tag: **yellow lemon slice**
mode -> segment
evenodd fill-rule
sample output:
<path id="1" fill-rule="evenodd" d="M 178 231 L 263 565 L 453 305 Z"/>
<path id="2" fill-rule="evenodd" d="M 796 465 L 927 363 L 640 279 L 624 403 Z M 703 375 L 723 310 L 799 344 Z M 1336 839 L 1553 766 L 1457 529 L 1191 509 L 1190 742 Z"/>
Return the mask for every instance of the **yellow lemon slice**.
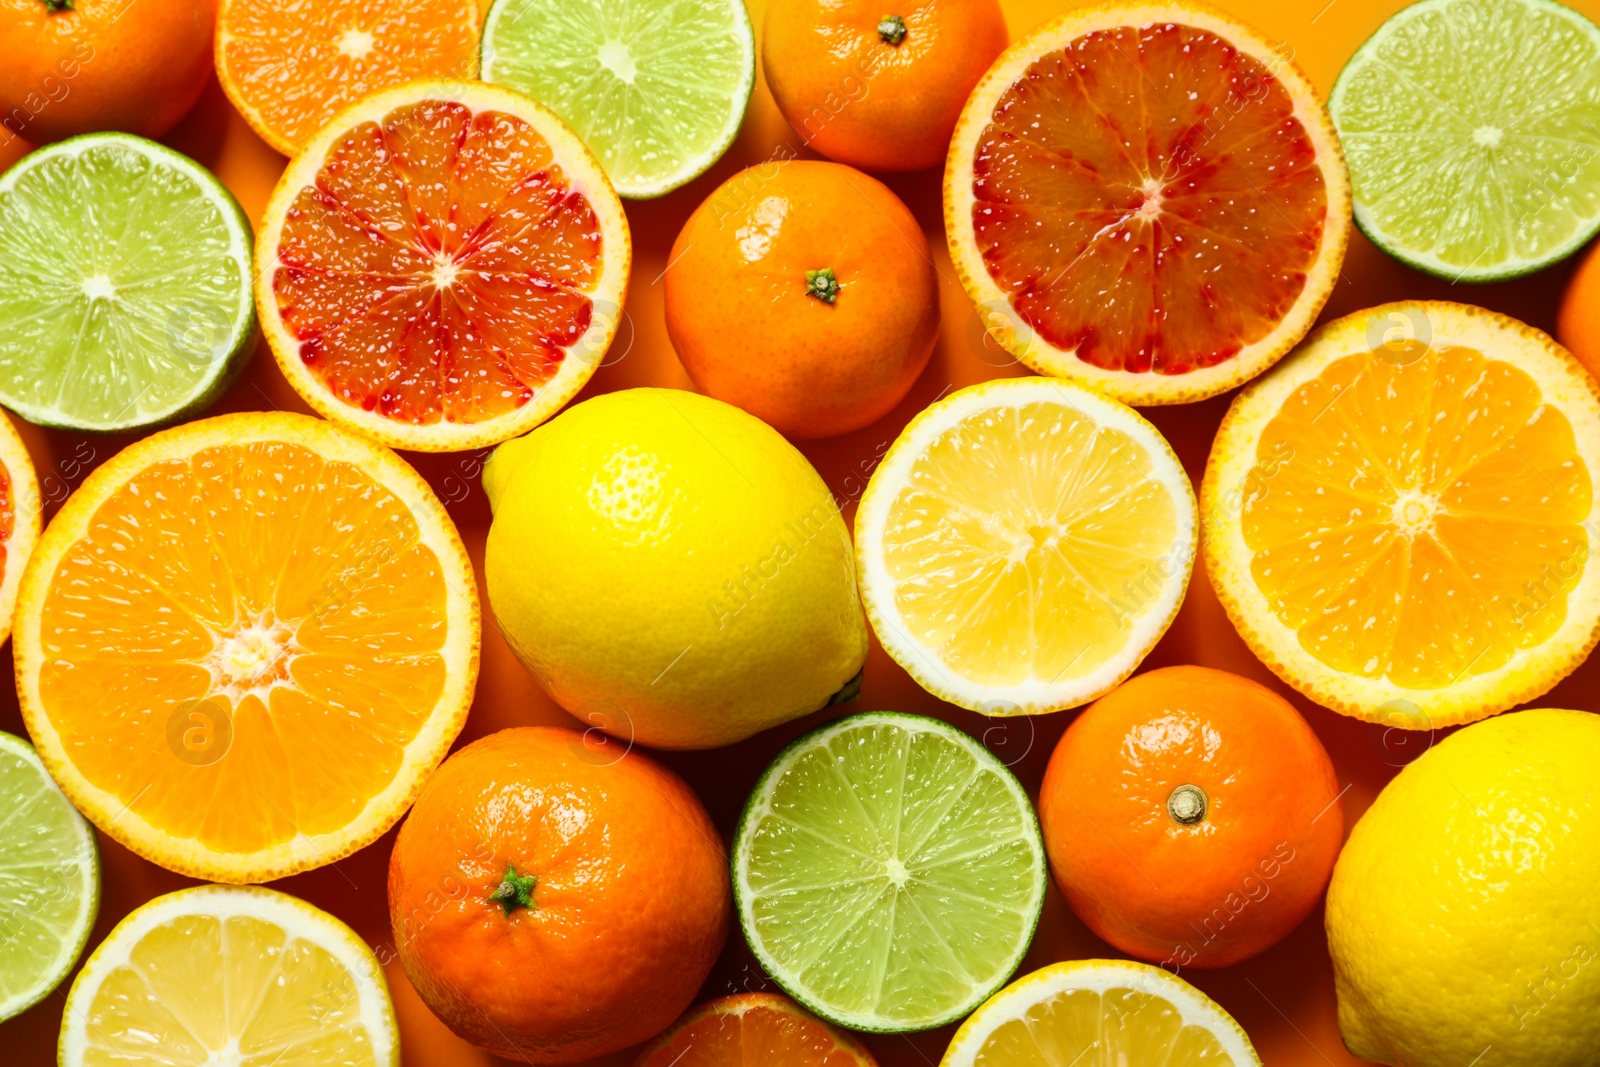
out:
<path id="1" fill-rule="evenodd" d="M 1544 693 L 1577 666 L 1595 644 L 1600 616 L 1600 569 L 1591 562 L 1600 519 L 1592 480 L 1600 464 L 1600 391 L 1578 363 L 1544 334 L 1498 314 L 1462 305 L 1418 302 L 1386 305 L 1334 321 L 1234 401 L 1215 439 L 1201 495 L 1207 568 L 1224 607 L 1253 651 L 1288 682 L 1321 704 L 1364 719 L 1414 729 L 1474 721 Z"/>
<path id="2" fill-rule="evenodd" d="M 67 996 L 58 1050 L 60 1067 L 207 1067 L 231 1063 L 247 1067 L 393 1067 L 399 1063 L 399 1043 L 391 1000 L 376 958 L 365 943 L 336 918 L 291 896 L 255 887 L 200 886 L 160 896 L 129 914 L 89 957 Z"/>
<path id="3" fill-rule="evenodd" d="M 980 1006 L 957 1031 L 942 1060 L 941 1067 L 1052 1067 L 1077 1063 L 1161 1064 L 1165 1067 L 1260 1067 L 1260 1060 L 1242 1028 L 1212 1000 L 1190 984 L 1160 968 L 1123 960 L 1082 960 L 1053 964 L 1016 980 Z"/>
<path id="4" fill-rule="evenodd" d="M 871 478 L 855 520 L 863 599 L 872 625 L 886 651 L 922 685 L 943 700 L 991 715 L 1032 714 L 1077 706 L 1098 697 L 1128 676 L 1170 625 L 1187 586 L 1196 545 L 1196 506 L 1191 485 L 1173 450 L 1154 427 L 1130 408 L 1089 389 L 1058 378 L 1001 379 L 961 390 L 926 409 L 906 427 Z"/>

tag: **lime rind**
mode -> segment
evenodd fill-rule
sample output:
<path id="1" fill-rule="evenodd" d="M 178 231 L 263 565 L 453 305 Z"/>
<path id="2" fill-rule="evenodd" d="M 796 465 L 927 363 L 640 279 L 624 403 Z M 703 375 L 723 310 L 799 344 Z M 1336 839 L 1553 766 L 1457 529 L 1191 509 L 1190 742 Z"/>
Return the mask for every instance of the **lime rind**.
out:
<path id="1" fill-rule="evenodd" d="M 61 984 L 83 952 L 98 914 L 100 890 L 98 854 L 93 831 L 52 780 L 31 745 L 19 738 L 0 731 L 0 853 L 0 1021 L 10 1019 L 38 1003 Z"/>
<path id="2" fill-rule="evenodd" d="M 794 740 L 766 769 L 747 802 L 735 834 L 731 861 L 735 901 L 746 939 L 760 964 L 789 995 L 823 1019 L 859 1031 L 894 1033 L 930 1029 L 957 1021 L 1002 987 L 1018 968 L 1036 932 L 1048 880 L 1042 837 L 1032 804 L 1013 773 L 977 741 L 941 720 L 895 712 L 866 712 L 833 721 Z M 783 797 L 784 785 L 798 785 L 799 800 Z M 905 803 L 914 788 L 927 803 Z"/>
<path id="3" fill-rule="evenodd" d="M 706 172 L 727 150 L 739 132 L 755 81 L 755 44 L 750 18 L 741 0 L 602 0 L 588 4 L 570 4 L 560 0 L 496 0 L 486 17 L 481 48 L 481 79 L 523 92 L 551 108 L 572 127 L 598 157 L 620 196 L 634 200 L 660 197 Z"/>
<path id="4" fill-rule="evenodd" d="M 1328 101 L 1352 177 L 1355 223 L 1374 244 L 1404 264 L 1451 281 L 1492 282 L 1532 273 L 1573 254 L 1600 230 L 1600 26 L 1555 0 L 1420 0 L 1389 19 L 1362 45 L 1341 72 Z"/>
<path id="5" fill-rule="evenodd" d="M 94 132 L 37 149 L 0 177 L 0 402 L 32 423 L 101 433 L 146 429 L 191 416 L 216 399 L 243 367 L 255 336 L 251 227 L 241 207 L 224 186 L 199 164 L 162 145 L 128 134 Z"/>

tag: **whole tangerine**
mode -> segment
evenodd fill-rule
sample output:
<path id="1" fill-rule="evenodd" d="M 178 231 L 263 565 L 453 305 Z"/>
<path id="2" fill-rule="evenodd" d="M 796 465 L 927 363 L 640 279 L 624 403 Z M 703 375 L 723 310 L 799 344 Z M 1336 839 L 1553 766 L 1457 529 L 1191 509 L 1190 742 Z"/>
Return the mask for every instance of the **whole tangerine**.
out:
<path id="1" fill-rule="evenodd" d="M 999 0 L 901 0 L 888 4 L 858 0 L 793 0 L 768 6 L 763 27 L 762 60 L 769 87 L 784 116 L 809 147 L 833 160 L 874 171 L 912 171 L 937 166 L 944 160 L 958 116 L 970 92 L 1009 42 Z"/>
<path id="2" fill-rule="evenodd" d="M 703 392 L 744 409 L 791 438 L 824 437 L 862 428 L 886 414 L 905 396 L 927 363 L 938 335 L 939 313 L 936 272 L 923 231 L 906 205 L 882 183 L 852 168 L 829 162 L 790 160 L 761 163 L 731 177 L 697 208 L 678 235 L 669 259 L 664 298 L 668 334 L 686 370 Z"/>
<path id="3" fill-rule="evenodd" d="M 531 727 L 504 730 L 465 746 L 442 764 L 425 787 L 396 839 L 389 870 L 389 909 L 398 956 L 419 997 L 457 1034 L 488 1051 L 538 1064 L 566 1064 L 600 1056 L 639 1043 L 666 1028 L 690 1005 L 721 949 L 731 921 L 729 875 L 723 847 L 700 801 L 681 778 L 644 755 L 612 740 L 564 729 Z"/>
<path id="4" fill-rule="evenodd" d="M 1559 311 L 1556 331 L 1558 341 L 1572 353 L 1592 375 L 1600 379 L 1600 242 L 1584 256 L 1565 291 Z"/>
<path id="5" fill-rule="evenodd" d="M 1075 912 L 1096 934 L 1120 950 L 1172 970 L 1228 966 L 1264 951 L 1294 929 L 1316 905 L 1326 887 L 1344 834 L 1334 767 L 1313 730 L 1285 699 L 1255 681 L 1211 668 L 1178 665 L 1137 675 L 1091 705 L 1070 725 L 1051 757 L 1040 792 L 1041 823 L 1053 874 Z"/>
<path id="6" fill-rule="evenodd" d="M 212 71 L 212 46 L 217 0 L 145 3 L 122 0 L 0 0 L 0 115 L 6 130 L 39 144 L 86 132 L 117 130 L 154 138 L 169 131 L 196 103 Z"/>

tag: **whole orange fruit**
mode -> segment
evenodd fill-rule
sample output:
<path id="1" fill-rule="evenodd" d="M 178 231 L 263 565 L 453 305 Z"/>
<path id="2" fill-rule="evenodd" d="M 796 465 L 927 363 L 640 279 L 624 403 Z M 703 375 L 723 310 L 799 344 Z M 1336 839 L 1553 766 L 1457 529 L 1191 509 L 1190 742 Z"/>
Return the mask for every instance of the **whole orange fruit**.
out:
<path id="1" fill-rule="evenodd" d="M 691 1002 L 724 944 L 730 920 L 729 874 L 721 843 L 699 799 L 677 775 L 618 742 L 560 728 L 507 729 L 466 746 L 443 763 L 426 785 L 398 836 L 391 858 L 388 894 L 395 944 L 403 967 L 420 997 L 458 1035 L 497 1054 L 543 1065 L 583 1061 L 636 1044 L 665 1029 Z"/>
<path id="2" fill-rule="evenodd" d="M 194 106 L 210 74 L 216 0 L 147 3 L 131 0 L 0 0 L 0 120 L 7 130 L 39 144 L 90 131 L 118 130 L 154 138 L 166 133 Z"/>
<path id="3" fill-rule="evenodd" d="M 1041 823 L 1053 874 L 1075 912 L 1095 933 L 1120 950 L 1177 972 L 1184 967 L 1223 967 L 1251 957 L 1281 940 L 1312 911 L 1328 882 L 1344 833 L 1333 764 L 1311 728 L 1286 700 L 1256 682 L 1220 670 L 1182 665 L 1137 675 L 1091 705 L 1066 731 L 1051 758 L 1040 792 Z"/>
<path id="4" fill-rule="evenodd" d="M 698 207 L 677 236 L 666 273 L 665 311 L 668 334 L 687 371 L 702 391 L 752 413 L 791 438 L 823 437 L 861 428 L 885 414 L 901 400 L 925 366 L 937 337 L 939 315 L 936 272 L 921 228 L 905 204 L 882 183 L 854 169 L 835 163 L 790 160 L 761 163 L 731 177 Z"/>
<path id="5" fill-rule="evenodd" d="M 1596 243 L 1584 257 L 1565 291 L 1558 315 L 1557 338 L 1594 376 L 1600 377 L 1600 243 Z"/>
<path id="6" fill-rule="evenodd" d="M 1008 36 L 999 0 L 791 0 L 768 5 L 763 28 L 762 58 L 768 84 L 784 116 L 810 147 L 834 160 L 875 171 L 912 171 L 942 164 L 961 110 L 974 86 L 1007 45 Z"/>

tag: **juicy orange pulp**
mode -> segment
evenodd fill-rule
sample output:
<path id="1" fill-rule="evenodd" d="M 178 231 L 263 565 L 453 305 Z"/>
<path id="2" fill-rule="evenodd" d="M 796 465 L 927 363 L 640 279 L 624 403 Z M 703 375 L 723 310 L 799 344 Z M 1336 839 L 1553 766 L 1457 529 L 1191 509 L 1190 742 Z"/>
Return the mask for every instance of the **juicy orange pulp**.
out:
<path id="1" fill-rule="evenodd" d="M 566 352 L 589 328 L 592 302 L 583 292 L 597 281 L 602 251 L 600 225 L 587 198 L 569 187 L 546 139 L 519 117 L 431 99 L 390 112 L 382 122 L 360 123 L 330 149 L 315 181 L 299 193 L 286 213 L 272 285 L 273 298 L 306 366 L 339 398 L 362 409 L 413 424 L 480 422 L 519 408 L 556 374 Z"/>
<path id="2" fill-rule="evenodd" d="M 1242 522 L 1254 580 L 1280 621 L 1295 631 L 1304 650 L 1334 669 L 1418 689 L 1435 689 L 1503 666 L 1516 651 L 1542 644 L 1558 630 L 1586 561 L 1592 482 L 1565 414 L 1543 402 L 1539 387 L 1524 370 L 1466 347 L 1427 348 L 1413 344 L 1340 358 L 1289 397 L 1260 437 Z"/>
<path id="3" fill-rule="evenodd" d="M 12 477 L 9 468 L 0 462 L 0 575 L 4 574 L 8 559 L 8 551 L 15 526 L 15 506 Z M 17 562 L 20 567 L 26 560 Z"/>
<path id="4" fill-rule="evenodd" d="M 723 998 L 694 1010 L 670 1033 L 649 1050 L 636 1067 L 740 1067 L 749 1063 L 767 1067 L 872 1067 L 874 1061 L 858 1047 L 784 997 L 771 994 L 747 994 Z"/>
<path id="5" fill-rule="evenodd" d="M 289 153 L 302 146 L 340 110 L 372 92 L 428 77 L 474 78 L 478 71 L 478 19 L 472 0 L 319 0 L 315 3 L 286 3 L 281 0 L 225 0 L 220 16 L 216 61 L 222 83 L 247 119 L 281 151 Z"/>
<path id="6" fill-rule="evenodd" d="M 41 607 L 40 699 L 74 765 L 90 783 L 110 793 L 157 828 L 223 852 L 249 852 L 343 828 L 395 777 L 410 742 L 436 706 L 445 681 L 446 589 L 441 565 L 404 503 L 355 464 L 326 460 L 299 444 L 275 441 L 216 447 L 151 465 L 108 496 L 91 519 L 85 536 L 66 549 Z"/>
<path id="7" fill-rule="evenodd" d="M 1177 375 L 1221 363 L 1268 335 L 1296 302 L 1318 255 L 1328 202 L 1314 142 L 1294 113 L 1294 101 L 1269 68 L 1211 33 L 1185 25 L 1155 24 L 1091 32 L 1040 58 L 1002 95 L 978 141 L 973 167 L 973 226 L 986 268 L 1022 317 L 1044 340 L 1102 369 Z"/>

